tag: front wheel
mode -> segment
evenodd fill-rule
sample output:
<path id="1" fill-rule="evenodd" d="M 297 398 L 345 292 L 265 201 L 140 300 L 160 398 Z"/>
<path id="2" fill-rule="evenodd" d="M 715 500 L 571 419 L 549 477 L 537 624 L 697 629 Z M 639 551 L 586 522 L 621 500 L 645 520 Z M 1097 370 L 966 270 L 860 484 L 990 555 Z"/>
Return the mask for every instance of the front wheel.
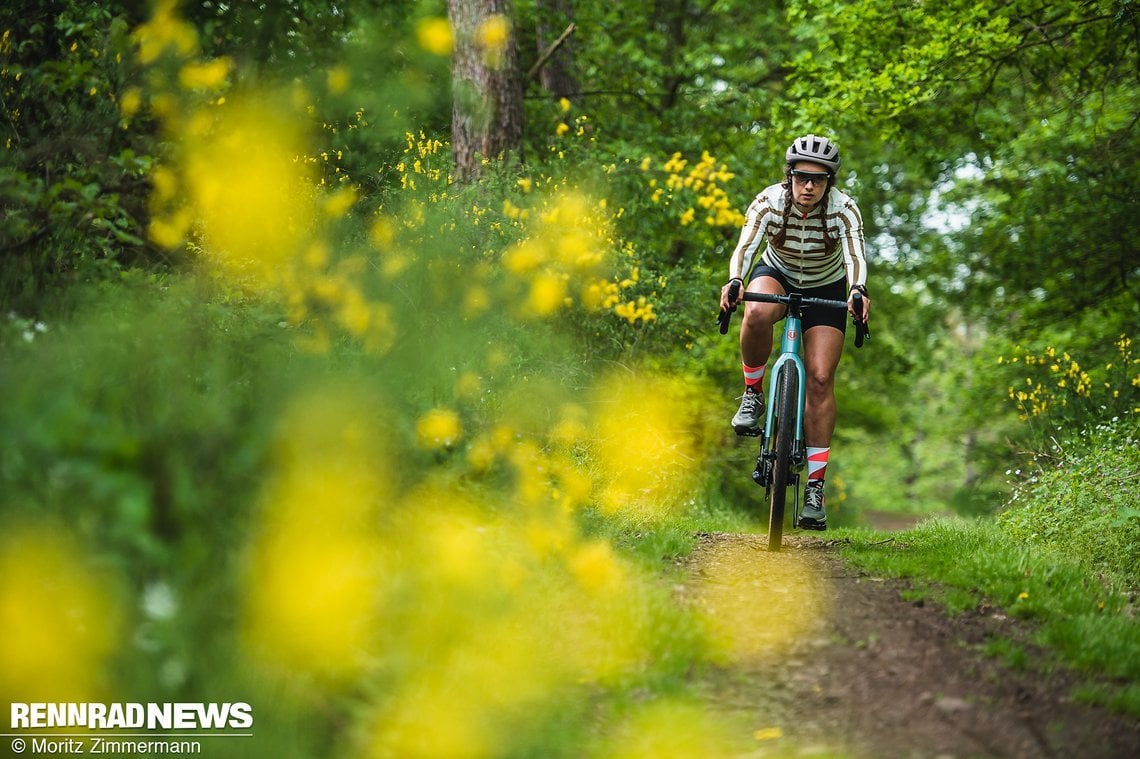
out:
<path id="1" fill-rule="evenodd" d="M 787 488 L 792 469 L 792 460 L 796 431 L 798 387 L 798 374 L 791 366 L 785 366 L 777 379 L 777 393 L 774 405 L 773 433 L 769 437 L 770 445 L 774 455 L 771 481 L 768 490 L 769 502 L 768 550 L 774 552 L 781 550 Z"/>

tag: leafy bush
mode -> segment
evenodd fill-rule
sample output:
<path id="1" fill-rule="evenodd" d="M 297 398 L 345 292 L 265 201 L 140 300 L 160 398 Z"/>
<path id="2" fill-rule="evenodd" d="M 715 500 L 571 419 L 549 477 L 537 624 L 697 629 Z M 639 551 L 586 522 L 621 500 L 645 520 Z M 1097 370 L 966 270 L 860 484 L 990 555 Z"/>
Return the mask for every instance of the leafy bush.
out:
<path id="1" fill-rule="evenodd" d="M 0 165 L 0 204 L 3 208 L 0 230 L 0 252 L 6 259 L 0 275 L 0 304 L 21 308 L 32 308 L 45 290 L 63 284 L 108 276 L 123 266 L 158 259 L 142 240 L 143 205 L 154 143 L 144 124 L 133 124 L 123 114 L 123 99 L 132 75 L 128 20 L 115 13 L 115 5 L 53 2 L 26 9 L 0 26 L 0 88 L 3 92 L 0 123 L 0 139 L 6 160 Z"/>
<path id="2" fill-rule="evenodd" d="M 1036 456 L 1041 468 L 1016 486 L 1008 510 L 999 516 L 999 523 L 1018 538 L 1033 544 L 1057 549 L 1091 569 L 1108 573 L 1135 587 L 1140 584 L 1140 504 L 1136 497 L 1137 482 L 1140 478 L 1140 428 L 1135 415 L 1127 415 L 1055 444 L 1051 452 Z"/>

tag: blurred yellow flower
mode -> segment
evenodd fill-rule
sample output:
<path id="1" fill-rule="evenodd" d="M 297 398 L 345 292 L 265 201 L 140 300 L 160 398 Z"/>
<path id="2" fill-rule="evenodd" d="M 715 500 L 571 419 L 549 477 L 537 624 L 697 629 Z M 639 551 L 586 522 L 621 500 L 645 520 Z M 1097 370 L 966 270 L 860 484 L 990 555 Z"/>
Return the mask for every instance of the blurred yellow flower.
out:
<path id="1" fill-rule="evenodd" d="M 176 196 L 178 180 L 174 172 L 164 166 L 159 165 L 152 168 L 149 177 L 153 189 L 152 204 L 162 205 Z"/>
<path id="2" fill-rule="evenodd" d="M 141 90 L 137 87 L 128 87 L 122 94 L 119 101 L 120 111 L 125 118 L 132 118 L 138 111 L 142 102 Z"/>
<path id="3" fill-rule="evenodd" d="M 349 333 L 358 338 L 366 336 L 373 321 L 373 307 L 357 289 L 346 290 L 342 304 L 337 314 L 338 320 Z"/>
<path id="4" fill-rule="evenodd" d="M 304 241 L 314 214 L 311 177 L 292 159 L 302 152 L 298 125 L 267 104 L 248 103 L 239 107 L 227 107 L 212 134 L 186 145 L 184 167 L 186 188 L 202 226 L 208 258 L 229 275 L 250 279 L 256 284 L 272 286 L 278 282 L 284 265 Z"/>
<path id="5" fill-rule="evenodd" d="M 6 526 L 0 545 L 0 698 L 23 701 L 83 701 L 103 699 L 98 685 L 110 657 L 131 647 L 122 636 L 121 613 L 108 578 L 94 572 L 85 560 L 82 549 L 71 538 L 53 526 Z"/>
<path id="6" fill-rule="evenodd" d="M 300 514 L 298 508 L 322 512 L 340 507 L 336 500 L 344 495 L 336 485 L 334 475 L 323 482 L 329 487 L 320 500 L 298 505 L 273 519 L 268 535 L 257 543 L 250 573 L 246 636 L 249 649 L 285 677 L 311 674 L 336 679 L 351 677 L 362 667 L 370 650 L 371 631 L 377 619 L 378 545 L 359 530 L 322 528 L 318 519 Z"/>
<path id="7" fill-rule="evenodd" d="M 453 36 L 450 24 L 446 18 L 433 17 L 424 19 L 418 22 L 416 28 L 417 40 L 421 48 L 430 53 L 442 56 L 450 55 L 453 47 Z"/>
<path id="8" fill-rule="evenodd" d="M 511 28 L 510 20 L 504 15 L 500 14 L 493 14 L 479 24 L 475 31 L 475 40 L 482 49 L 482 56 L 485 64 L 493 68 L 499 67 L 503 64 L 510 38 Z"/>
<path id="9" fill-rule="evenodd" d="M 190 62 L 183 65 L 179 72 L 179 81 L 182 87 L 189 90 L 215 90 L 223 86 L 232 67 L 232 61 L 227 58 L 220 58 L 205 62 Z"/>
<path id="10" fill-rule="evenodd" d="M 560 309 L 565 303 L 567 293 L 566 278 L 556 273 L 545 272 L 538 275 L 532 283 L 528 301 L 531 311 L 539 316 L 548 316 Z"/>
<path id="11" fill-rule="evenodd" d="M 621 726 L 609 740 L 609 745 L 599 754 L 607 759 L 691 759 L 695 757 L 718 757 L 741 756 L 748 754 L 733 739 L 735 732 L 732 725 L 696 704 L 677 700 L 658 700 L 643 706 Z"/>
<path id="12" fill-rule="evenodd" d="M 189 208 L 183 207 L 171 215 L 165 217 L 157 216 L 153 217 L 147 229 L 149 239 L 162 247 L 169 249 L 177 248 L 184 242 L 193 222 L 193 217 Z"/>
<path id="13" fill-rule="evenodd" d="M 326 76 L 327 86 L 330 92 L 334 94 L 343 94 L 349 87 L 351 76 L 350 71 L 345 65 L 337 65 L 329 69 Z"/>
<path id="14" fill-rule="evenodd" d="M 503 265 L 510 272 L 518 274 L 534 271 L 544 261 L 544 252 L 540 243 L 529 240 L 524 240 L 508 249 L 503 255 Z"/>
<path id="15" fill-rule="evenodd" d="M 197 50 L 197 33 L 193 26 L 177 17 L 178 0 L 159 0 L 155 4 L 153 16 L 133 32 L 132 36 L 139 48 L 139 61 L 144 64 L 152 63 L 169 50 L 181 57 L 189 56 Z"/>
<path id="16" fill-rule="evenodd" d="M 488 310 L 492 307 L 493 303 L 492 299 L 486 289 L 478 285 L 469 286 L 464 296 L 463 305 L 464 313 L 469 316 L 475 316 Z"/>
<path id="17" fill-rule="evenodd" d="M 357 191 L 353 186 L 347 186 L 333 193 L 325 198 L 323 206 L 324 213 L 331 218 L 338 218 L 345 215 L 352 207 L 355 203 L 357 199 Z"/>
<path id="18" fill-rule="evenodd" d="M 608 512 L 628 511 L 648 518 L 665 518 L 674 511 L 691 487 L 691 479 L 699 471 L 700 459 L 692 434 L 686 426 L 687 410 L 682 400 L 681 385 L 666 375 L 616 374 L 602 381 L 596 389 L 593 407 L 597 415 L 593 428 L 593 451 L 606 483 L 599 504 Z M 629 454 L 631 444 L 639 451 L 635 457 Z"/>
<path id="19" fill-rule="evenodd" d="M 613 594 L 624 588 L 625 575 L 622 567 L 609 544 L 603 541 L 593 541 L 578 548 L 568 559 L 571 570 L 575 578 L 588 592 L 594 593 Z"/>
<path id="20" fill-rule="evenodd" d="M 248 651 L 278 676 L 303 682 L 313 675 L 322 680 L 340 681 L 356 674 L 373 651 L 374 634 L 381 601 L 380 587 L 382 548 L 375 530 L 375 511 L 387 491 L 391 471 L 378 431 L 364 424 L 360 410 L 380 402 L 371 393 L 352 386 L 325 387 L 295 400 L 282 420 L 275 449 L 277 477 L 267 484 L 263 497 L 263 520 L 250 547 L 243 619 L 243 640 Z"/>
<path id="21" fill-rule="evenodd" d="M 417 442 L 423 447 L 431 449 L 441 449 L 450 447 L 458 441 L 462 433 L 461 424 L 458 414 L 452 410 L 436 408 L 430 411 L 418 420 L 416 426 Z"/>
<path id="22" fill-rule="evenodd" d="M 390 219 L 385 216 L 377 215 L 370 228 L 369 233 L 369 238 L 370 242 L 374 247 L 382 250 L 392 245 L 395 240 L 396 234 L 396 228 L 394 223 Z"/>

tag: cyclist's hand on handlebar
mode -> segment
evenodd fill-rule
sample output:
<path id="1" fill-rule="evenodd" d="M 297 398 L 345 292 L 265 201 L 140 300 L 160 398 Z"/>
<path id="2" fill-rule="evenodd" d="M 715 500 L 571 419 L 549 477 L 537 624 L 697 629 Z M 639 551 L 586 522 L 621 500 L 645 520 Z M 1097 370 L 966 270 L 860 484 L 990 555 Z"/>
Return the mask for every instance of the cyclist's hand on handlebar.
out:
<path id="1" fill-rule="evenodd" d="M 871 304 L 871 300 L 866 294 L 862 294 L 862 320 L 865 324 L 868 321 Z M 848 299 L 848 311 L 853 318 L 859 318 L 856 312 L 854 304 L 854 296 L 858 291 L 853 290 Z"/>
<path id="2" fill-rule="evenodd" d="M 722 287 L 720 302 L 720 307 L 722 311 L 727 311 L 733 309 L 742 301 L 744 289 L 742 280 L 734 278 L 727 283 Z"/>

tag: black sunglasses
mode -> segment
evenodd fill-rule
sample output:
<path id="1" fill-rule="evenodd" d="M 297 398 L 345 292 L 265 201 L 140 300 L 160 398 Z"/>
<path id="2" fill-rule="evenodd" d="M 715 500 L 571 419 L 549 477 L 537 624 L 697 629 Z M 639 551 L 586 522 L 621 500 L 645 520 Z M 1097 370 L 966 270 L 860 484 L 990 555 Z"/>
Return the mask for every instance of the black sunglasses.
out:
<path id="1" fill-rule="evenodd" d="M 809 182 L 820 183 L 825 182 L 831 179 L 832 175 L 826 172 L 810 172 L 798 170 L 791 170 L 790 175 L 803 184 L 808 184 Z"/>

